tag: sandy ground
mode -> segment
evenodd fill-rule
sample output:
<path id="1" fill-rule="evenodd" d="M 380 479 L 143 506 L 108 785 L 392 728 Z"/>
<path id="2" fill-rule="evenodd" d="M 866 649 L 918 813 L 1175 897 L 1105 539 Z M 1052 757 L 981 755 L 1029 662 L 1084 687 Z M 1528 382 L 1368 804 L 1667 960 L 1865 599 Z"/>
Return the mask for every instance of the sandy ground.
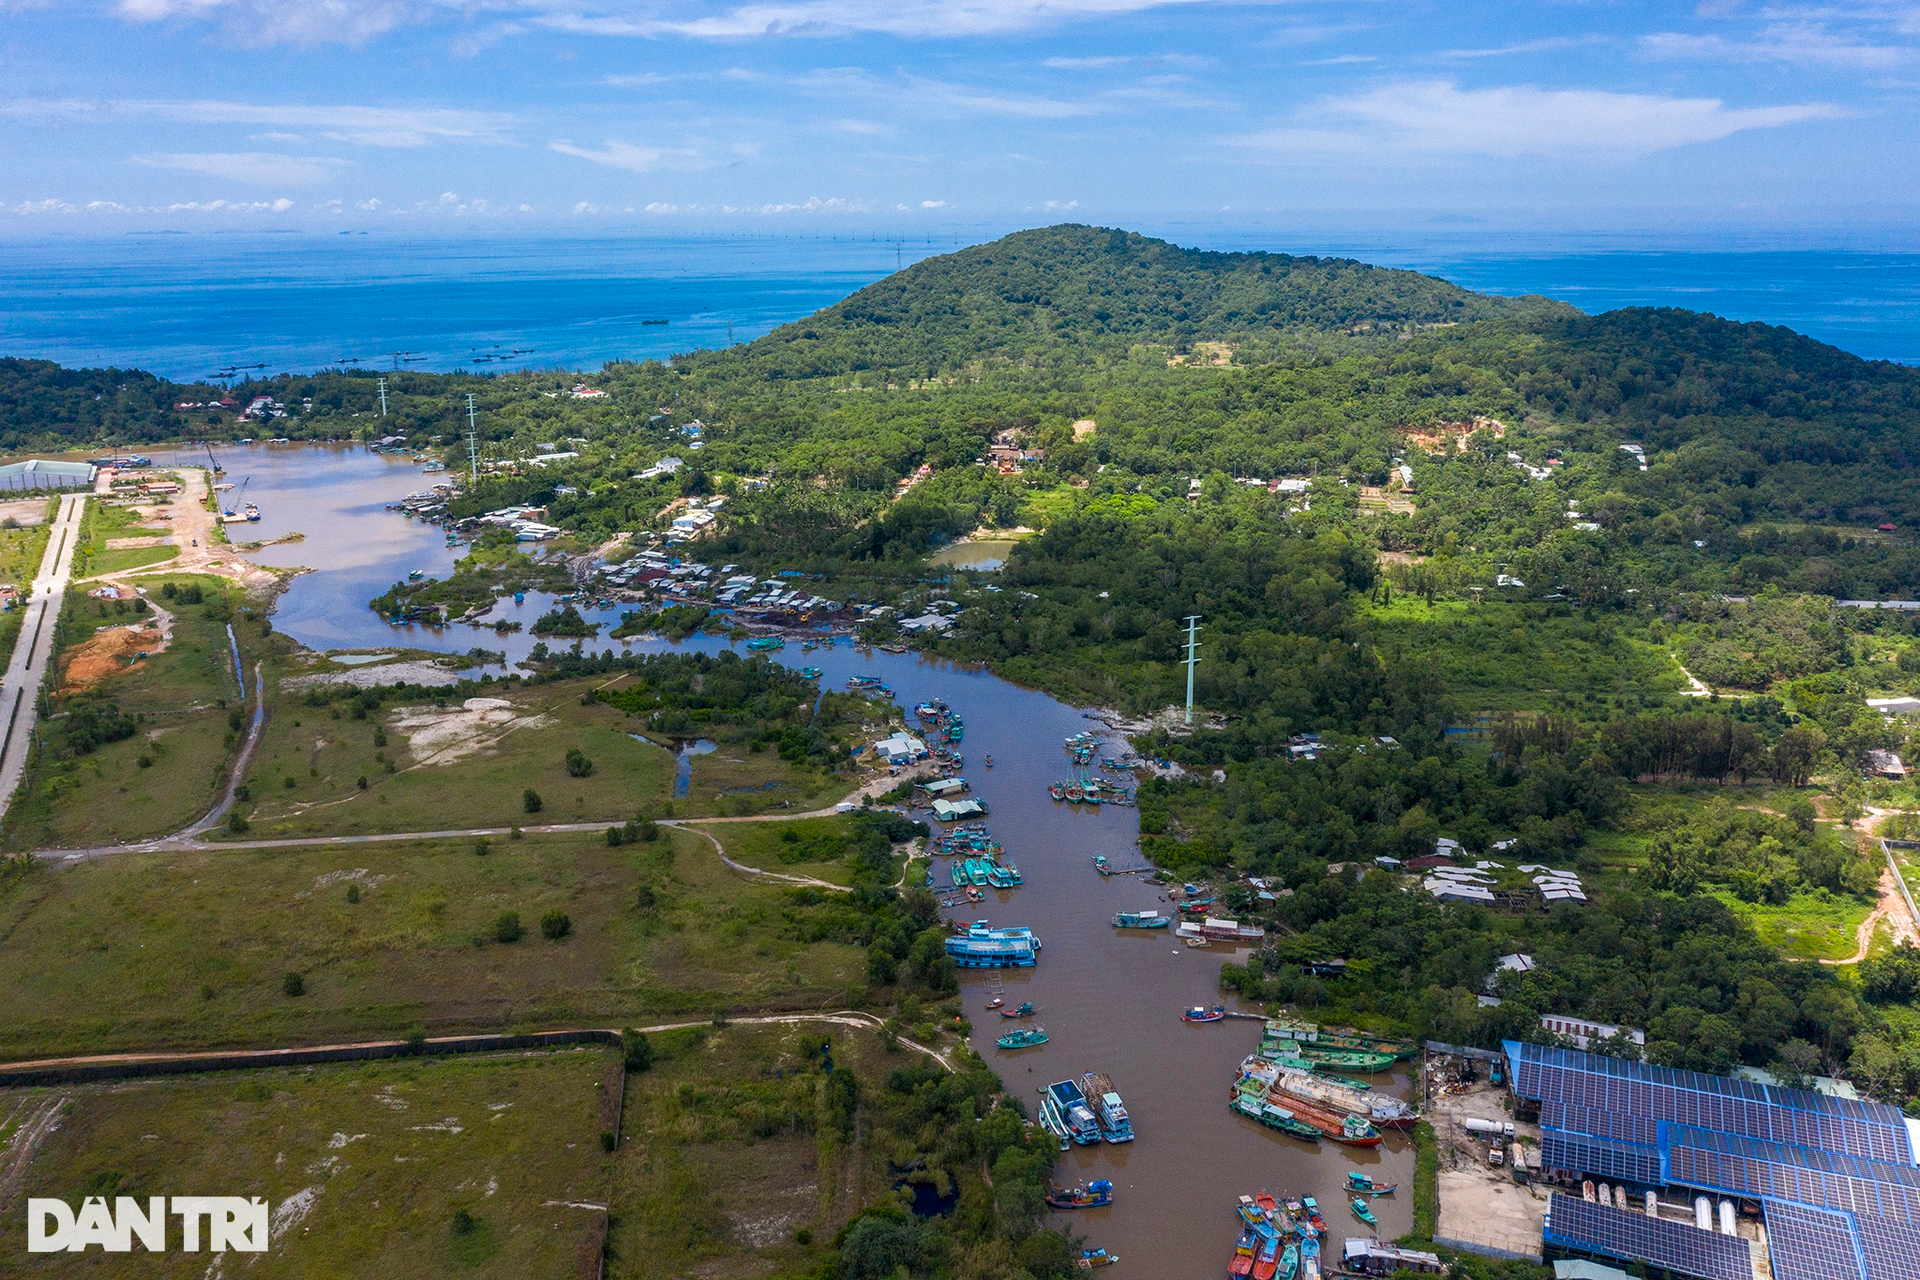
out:
<path id="1" fill-rule="evenodd" d="M 64 695 L 84 689 L 113 675 L 134 669 L 139 664 L 134 655 L 144 658 L 165 649 L 166 639 L 159 626 L 143 623 L 103 628 L 86 641 L 67 650 L 58 693 Z"/>
<path id="2" fill-rule="evenodd" d="M 282 687 L 290 689 L 319 684 L 343 685 L 360 688 L 404 682 L 414 685 L 445 686 L 457 683 L 459 678 L 454 672 L 433 662 L 416 660 L 358 666 L 337 670 L 325 670 L 310 674 L 290 677 L 282 681 Z"/>
<path id="3" fill-rule="evenodd" d="M 134 536 L 108 539 L 106 543 L 107 549 L 114 550 L 143 548 L 171 544 L 171 538 L 164 536 L 151 535 L 147 536 Z"/>
<path id="4" fill-rule="evenodd" d="M 402 708 L 393 715 L 392 726 L 407 738 L 409 750 L 416 765 L 448 765 L 484 750 L 517 729 L 542 727 L 550 722 L 542 714 L 523 715 L 514 703 L 501 699 L 478 697 L 467 699 L 460 709 L 440 710 L 428 707 Z"/>
<path id="5" fill-rule="evenodd" d="M 0 502 L 0 520 L 12 519 L 20 527 L 38 526 L 45 523 L 49 507 L 48 500 L 44 497 L 12 500 Z"/>
<path id="6" fill-rule="evenodd" d="M 1488 1166 L 1488 1140 L 1466 1131 L 1460 1122 L 1470 1118 L 1510 1122 L 1505 1089 L 1486 1082 L 1486 1063 L 1476 1063 L 1482 1079 L 1450 1093 L 1439 1087 L 1441 1077 L 1436 1073 L 1428 1115 L 1435 1131 L 1439 1160 L 1438 1183 L 1440 1210 L 1436 1236 L 1449 1240 L 1481 1245 L 1511 1253 L 1539 1257 L 1548 1195 L 1542 1187 L 1517 1185 L 1508 1166 Z M 1515 1123 L 1516 1136 L 1528 1143 L 1530 1162 L 1537 1162 L 1540 1130 L 1534 1125 Z M 1435 1057 L 1434 1063 L 1459 1061 Z"/>

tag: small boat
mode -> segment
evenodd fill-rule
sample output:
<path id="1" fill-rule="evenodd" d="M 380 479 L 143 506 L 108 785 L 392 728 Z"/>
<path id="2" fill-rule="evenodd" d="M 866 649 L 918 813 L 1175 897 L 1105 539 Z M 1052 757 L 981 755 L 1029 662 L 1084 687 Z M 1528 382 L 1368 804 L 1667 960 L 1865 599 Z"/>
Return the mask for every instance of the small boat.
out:
<path id="1" fill-rule="evenodd" d="M 1292 1280 L 1298 1270 L 1300 1253 L 1298 1247 L 1290 1241 L 1285 1247 L 1280 1258 L 1276 1280 Z"/>
<path id="2" fill-rule="evenodd" d="M 1377 1225 L 1377 1219 L 1370 1209 L 1367 1202 L 1362 1199 L 1356 1198 L 1351 1203 L 1350 1207 L 1355 1217 L 1369 1225 Z"/>
<path id="3" fill-rule="evenodd" d="M 1111 864 L 1105 855 L 1094 855 L 1093 859 L 1096 871 L 1104 877 L 1109 877 L 1112 873 Z"/>
<path id="4" fill-rule="evenodd" d="M 1259 1251 L 1251 1273 L 1252 1280 L 1273 1280 L 1277 1270 L 1280 1236 L 1276 1231 L 1271 1234 L 1263 1234 Z"/>
<path id="5" fill-rule="evenodd" d="M 996 1043 L 999 1048 L 1007 1050 L 1015 1050 L 1038 1046 L 1048 1042 L 1047 1033 L 1041 1028 L 1021 1028 L 997 1039 Z"/>
<path id="6" fill-rule="evenodd" d="M 987 754 L 984 759 L 984 765 L 989 769 L 993 767 L 993 758 L 991 754 Z"/>
<path id="7" fill-rule="evenodd" d="M 516 591 L 514 594 L 514 600 L 516 604 L 522 604 L 525 600 L 525 595 L 524 591 Z"/>
<path id="8" fill-rule="evenodd" d="M 822 673 L 821 669 L 817 667 L 809 666 L 800 669 L 800 674 L 807 679 L 817 679 L 821 677 Z"/>
<path id="9" fill-rule="evenodd" d="M 750 651 L 761 652 L 782 650 L 785 646 L 784 640 L 778 637 L 760 637 L 748 641 L 746 647 Z"/>
<path id="10" fill-rule="evenodd" d="M 245 519 L 250 522 L 259 522 L 261 518 L 259 510 L 256 504 L 252 502 L 246 502 L 243 508 Z"/>
<path id="11" fill-rule="evenodd" d="M 1315 1197 L 1308 1195 L 1302 1197 L 1302 1207 L 1307 1216 L 1308 1221 L 1316 1232 L 1324 1234 L 1326 1230 L 1324 1220 L 1321 1215 Z"/>
<path id="12" fill-rule="evenodd" d="M 1110 1254 L 1104 1247 L 1087 1250 L 1083 1250 L 1076 1264 L 1078 1269 L 1087 1270 L 1112 1265 L 1119 1261 L 1118 1254 Z"/>
<path id="13" fill-rule="evenodd" d="M 421 579 L 425 576 L 425 570 L 421 569 L 411 570 L 408 576 L 410 581 L 417 581 Z"/>
<path id="14" fill-rule="evenodd" d="M 1108 1206 L 1112 1203 L 1113 1186 L 1109 1179 L 1097 1179 L 1084 1186 L 1077 1186 L 1063 1190 L 1050 1186 L 1044 1201 L 1051 1209 L 1076 1209 Z"/>
<path id="15" fill-rule="evenodd" d="M 1004 1002 L 1003 997 L 996 996 L 988 1002 L 986 1007 L 990 1010 L 1001 1008 Z"/>
<path id="16" fill-rule="evenodd" d="M 1065 799 L 1065 789 L 1061 783 L 1056 782 L 1047 787 L 1048 793 L 1053 800 L 1057 801 L 1061 801 Z"/>
<path id="17" fill-rule="evenodd" d="M 1191 1007 L 1183 1012 L 1182 1017 L 1184 1021 L 1195 1023 L 1211 1022 L 1224 1020 L 1225 1012 L 1224 1005 L 1215 1005 L 1211 1009 L 1201 1006 Z"/>
<path id="18" fill-rule="evenodd" d="M 1376 1196 L 1392 1195 L 1397 1189 L 1397 1184 L 1377 1184 L 1367 1175 L 1354 1170 L 1347 1174 L 1346 1185 L 1349 1192 L 1370 1194 Z"/>
<path id="19" fill-rule="evenodd" d="M 1034 1015 L 1034 1008 L 1031 1002 L 1027 1001 L 1022 1003 L 1018 1008 L 1011 1010 L 1001 1009 L 1001 1016 L 1006 1019 L 1030 1017 Z M 997 999 L 995 1005 L 1000 1003 Z"/>
<path id="20" fill-rule="evenodd" d="M 1124 928 L 1151 929 L 1167 928 L 1170 923 L 1170 918 L 1162 915 L 1155 909 L 1133 912 L 1121 912 L 1114 917 L 1112 922 L 1115 927 Z"/>
<path id="21" fill-rule="evenodd" d="M 1228 1267 L 1229 1277 L 1245 1277 L 1251 1274 L 1261 1239 L 1250 1225 L 1243 1229 Z"/>

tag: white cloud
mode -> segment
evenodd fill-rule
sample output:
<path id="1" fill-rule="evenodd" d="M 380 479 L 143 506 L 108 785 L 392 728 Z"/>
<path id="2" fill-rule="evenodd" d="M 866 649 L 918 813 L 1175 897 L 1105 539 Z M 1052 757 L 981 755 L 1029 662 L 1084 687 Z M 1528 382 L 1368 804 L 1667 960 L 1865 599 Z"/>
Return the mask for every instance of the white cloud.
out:
<path id="1" fill-rule="evenodd" d="M 945 207 L 947 201 L 941 200 L 924 200 L 920 202 L 922 209 L 936 209 Z"/>
<path id="2" fill-rule="evenodd" d="M 1817 65 L 1866 70 L 1885 70 L 1911 63 L 1920 57 L 1920 50 L 1909 44 L 1874 43 L 1863 35 L 1839 35 L 1819 20 L 1770 23 L 1753 36 L 1732 38 L 1715 35 L 1660 33 L 1641 38 L 1640 49 L 1649 56 L 1666 60 L 1764 62 Z M 1909 34 L 1920 28 L 1920 20 L 1909 10 Z"/>
<path id="3" fill-rule="evenodd" d="M 131 157 L 134 163 L 147 167 L 168 169 L 194 173 L 261 186 L 277 187 L 317 185 L 336 177 L 351 165 L 349 161 L 330 157 L 309 157 L 270 153 L 153 153 Z"/>
<path id="4" fill-rule="evenodd" d="M 1451 59 L 1483 59 L 1553 51 L 1599 42 L 1603 37 L 1591 36 L 1587 37 L 1563 37 L 1547 38 L 1495 47 L 1477 48 L 1458 48 L 1441 51 L 1438 56 Z"/>
<path id="5" fill-rule="evenodd" d="M 1085 57 L 1050 57 L 1042 64 L 1048 68 L 1070 70 L 1081 70 L 1104 69 L 1122 65 L 1135 61 L 1132 56 L 1089 56 Z"/>
<path id="6" fill-rule="evenodd" d="M 1842 117 L 1838 108 L 1818 103 L 1730 109 L 1721 100 L 1521 86 L 1468 90 L 1443 80 L 1390 84 L 1356 95 L 1329 97 L 1297 113 L 1291 123 L 1269 131 L 1227 139 L 1230 144 L 1283 152 L 1337 152 L 1361 156 L 1391 151 L 1397 163 L 1406 156 L 1474 154 L 1501 156 L 1635 155 L 1718 140 L 1739 132 Z"/>
<path id="7" fill-rule="evenodd" d="M 570 140 L 561 139 L 549 142 L 549 150 L 582 159 L 608 167 L 621 169 L 636 173 L 645 173 L 658 166 L 670 153 L 663 149 L 632 144 L 610 139 L 598 151 L 574 145 Z M 672 154 L 692 154 L 686 152 Z"/>
<path id="8" fill-rule="evenodd" d="M 417 7 L 402 0 L 120 0 L 116 7 L 123 16 L 142 23 L 219 16 L 230 33 L 245 43 L 258 45 L 285 42 L 308 44 L 337 42 L 358 45 L 411 19 Z"/>
<path id="9" fill-rule="evenodd" d="M 653 3 L 612 0 L 595 13 L 580 9 L 554 10 L 537 20 L 554 27 L 588 34 L 650 36 L 673 35 L 719 39 L 764 36 L 833 36 L 856 31 L 914 38 L 970 37 L 1018 32 L 1080 20 L 1091 20 L 1171 6 L 1202 2 L 1198 0 L 798 0 L 740 4 L 713 15 L 689 18 L 664 17 Z"/>
<path id="10" fill-rule="evenodd" d="M 505 113 L 444 108 L 343 105 L 263 104 L 223 100 L 61 99 L 0 99 L 0 117 L 66 123 L 117 123 L 139 118 L 189 123 L 232 124 L 318 130 L 337 140 L 384 147 L 417 147 L 433 141 L 506 142 L 506 132 L 517 120 Z"/>

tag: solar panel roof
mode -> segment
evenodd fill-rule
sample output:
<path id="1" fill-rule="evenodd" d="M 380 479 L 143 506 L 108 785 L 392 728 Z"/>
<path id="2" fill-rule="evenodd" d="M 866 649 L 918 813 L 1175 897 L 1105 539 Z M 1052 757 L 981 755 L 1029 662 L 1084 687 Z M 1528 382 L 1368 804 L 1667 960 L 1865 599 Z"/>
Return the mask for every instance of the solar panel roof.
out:
<path id="1" fill-rule="evenodd" d="M 1624 1143 L 1548 1128 L 1542 1130 L 1542 1163 L 1545 1168 L 1573 1171 L 1592 1178 L 1635 1183 L 1647 1188 L 1665 1185 L 1660 1151 L 1654 1147 Z"/>
<path id="2" fill-rule="evenodd" d="M 1867 1270 L 1868 1280 L 1911 1280 L 1920 1274 L 1920 1229 L 1880 1219 L 1856 1217 L 1854 1221 L 1855 1229 Z"/>
<path id="3" fill-rule="evenodd" d="M 1823 1151 L 1795 1148 L 1727 1133 L 1667 1124 L 1661 1133 L 1668 1177 L 1672 1182 L 1734 1195 L 1792 1201 L 1920 1226 L 1920 1170 Z"/>
<path id="4" fill-rule="evenodd" d="M 1723 1131 L 1793 1145 L 1900 1164 L 1915 1164 L 1915 1152 L 1904 1119 L 1896 1109 L 1879 1103 L 1842 1098 L 1546 1046 L 1507 1042 L 1516 1095 L 1540 1101 L 1543 1109 L 1567 1106 Z"/>
<path id="5" fill-rule="evenodd" d="M 1700 1230 L 1691 1224 L 1653 1218 L 1556 1193 L 1551 1197 L 1543 1239 L 1550 1245 L 1646 1263 L 1703 1280 L 1752 1280 L 1751 1248 L 1744 1239 Z"/>
<path id="6" fill-rule="evenodd" d="M 1770 1258 L 1775 1280 L 1865 1280 L 1866 1270 L 1851 1215 L 1773 1200 L 1764 1201 L 1764 1215 Z"/>

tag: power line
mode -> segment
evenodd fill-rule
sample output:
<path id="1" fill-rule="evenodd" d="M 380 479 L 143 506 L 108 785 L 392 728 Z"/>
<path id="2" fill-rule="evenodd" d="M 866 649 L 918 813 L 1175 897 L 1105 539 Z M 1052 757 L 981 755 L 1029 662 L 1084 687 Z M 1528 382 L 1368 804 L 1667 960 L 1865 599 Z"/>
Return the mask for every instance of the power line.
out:
<path id="1" fill-rule="evenodd" d="M 477 490 L 477 431 L 474 395 L 468 392 L 466 398 L 469 415 L 469 430 L 466 436 L 469 444 L 472 485 Z"/>
<path id="2" fill-rule="evenodd" d="M 387 380 L 383 377 L 378 380 L 378 388 L 381 410 L 381 417 L 385 418 L 388 412 L 387 399 Z"/>
<path id="3" fill-rule="evenodd" d="M 1193 722 L 1195 669 L 1199 660 L 1198 655 L 1199 643 L 1197 639 L 1197 625 L 1201 615 L 1192 615 L 1187 618 L 1188 628 L 1188 639 L 1185 645 L 1186 651 L 1187 681 L 1185 723 L 1190 727 Z"/>

